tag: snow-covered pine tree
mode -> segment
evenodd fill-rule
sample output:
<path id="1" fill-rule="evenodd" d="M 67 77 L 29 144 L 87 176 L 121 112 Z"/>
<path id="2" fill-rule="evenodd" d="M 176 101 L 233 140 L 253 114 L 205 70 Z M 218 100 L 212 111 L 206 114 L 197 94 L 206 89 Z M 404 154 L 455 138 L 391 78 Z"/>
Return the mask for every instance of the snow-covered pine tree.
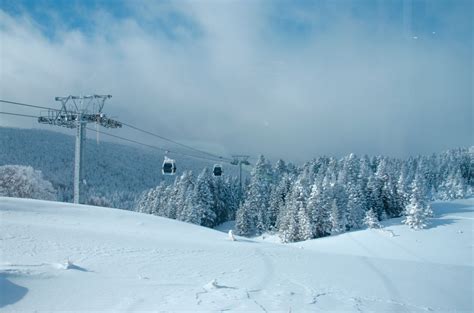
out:
<path id="1" fill-rule="evenodd" d="M 239 183 L 236 177 L 231 177 L 227 176 L 225 179 L 225 184 L 226 188 L 225 189 L 227 194 L 226 198 L 227 202 L 226 201 L 227 213 L 227 219 L 230 220 L 235 220 L 236 218 L 236 213 L 239 207 L 240 203 L 240 190 Z"/>
<path id="2" fill-rule="evenodd" d="M 216 217 L 215 213 L 212 209 L 214 200 L 211 192 L 210 185 L 210 172 L 208 168 L 204 168 L 197 178 L 192 194 L 187 205 L 188 209 L 188 213 L 184 220 L 188 222 L 208 227 L 212 227 L 216 225 L 215 224 Z"/>
<path id="3" fill-rule="evenodd" d="M 168 201 L 164 204 L 163 209 L 163 214 L 165 215 L 161 215 L 172 219 L 176 219 L 178 209 L 176 201 L 179 190 L 179 183 L 181 179 L 181 177 L 176 177 L 174 181 L 173 185 L 168 186 L 166 190 L 167 195 L 166 200 Z"/>
<path id="4" fill-rule="evenodd" d="M 331 205 L 331 209 L 329 217 L 331 224 L 331 234 L 338 234 L 344 232 L 345 232 L 344 214 L 343 214 L 342 210 L 338 206 L 336 199 L 334 199 Z"/>
<path id="5" fill-rule="evenodd" d="M 296 199 L 296 204 L 295 208 L 298 209 L 297 213 L 298 229 L 297 236 L 297 240 L 301 241 L 311 239 L 313 238 L 312 231 L 312 227 L 310 215 L 308 210 L 304 191 L 300 190 L 299 194 Z"/>
<path id="6" fill-rule="evenodd" d="M 398 202 L 395 197 L 397 197 L 391 176 L 393 171 L 392 168 L 392 163 L 388 159 L 384 157 L 380 157 L 380 160 L 378 164 L 376 173 L 375 174 L 376 186 L 380 188 L 379 200 L 382 207 L 382 211 L 378 215 L 379 219 L 382 220 L 388 217 L 394 217 L 399 216 L 403 208 L 400 209 L 398 206 Z"/>
<path id="7" fill-rule="evenodd" d="M 453 169 L 452 171 L 442 184 L 439 189 L 439 197 L 444 200 L 451 200 L 455 199 L 464 198 L 466 194 L 466 185 L 462 176 L 460 169 L 455 170 Z"/>
<path id="8" fill-rule="evenodd" d="M 417 173 L 413 182 L 411 186 L 411 192 L 410 203 L 406 206 L 405 211 L 405 219 L 402 221 L 413 229 L 421 229 L 427 227 L 427 219 L 433 215 L 433 213 L 429 204 L 426 200 L 426 185 L 425 178 L 421 173 Z"/>
<path id="9" fill-rule="evenodd" d="M 309 239 L 311 238 L 311 226 L 309 216 L 306 207 L 303 187 L 301 181 L 299 180 L 295 182 L 295 183 L 287 204 L 283 210 L 279 225 L 279 235 L 283 243 Z"/>
<path id="10" fill-rule="evenodd" d="M 400 205 L 404 208 L 409 203 L 410 193 L 408 178 L 407 173 L 407 167 L 406 162 L 403 162 L 402 166 L 401 166 L 399 178 L 398 178 L 396 187 L 399 197 Z"/>
<path id="11" fill-rule="evenodd" d="M 217 225 L 222 223 L 226 221 L 228 214 L 226 210 L 227 206 L 227 201 L 226 197 L 228 196 L 225 189 L 224 179 L 221 177 L 214 177 L 211 181 L 211 191 L 213 195 L 214 200 L 213 205 L 213 210 L 216 214 L 216 218 L 215 222 Z"/>
<path id="12" fill-rule="evenodd" d="M 402 204 L 402 200 L 394 183 L 393 180 L 393 176 L 389 175 L 385 181 L 382 191 L 382 201 L 384 204 L 384 210 L 386 213 L 388 218 L 392 218 L 401 216 L 404 208 Z"/>
<path id="13" fill-rule="evenodd" d="M 371 176 L 372 172 L 369 163 L 370 163 L 369 159 L 367 155 L 364 155 L 364 156 L 360 158 L 359 169 L 358 175 L 357 178 L 361 187 L 362 192 L 363 192 L 365 196 L 367 193 L 367 186 L 370 175 Z M 366 201 L 367 203 L 367 198 Z"/>
<path id="14" fill-rule="evenodd" d="M 185 171 L 181 176 L 180 180 L 178 181 L 177 188 L 176 199 L 174 200 L 176 204 L 176 220 L 186 221 L 186 215 L 189 214 L 189 209 L 188 205 L 189 203 L 189 199 L 192 195 L 194 187 L 194 177 L 192 171 Z"/>
<path id="15" fill-rule="evenodd" d="M 284 174 L 285 175 L 288 174 L 287 166 L 285 162 L 281 159 L 279 159 L 276 163 L 273 170 L 274 176 L 274 177 L 273 181 L 278 183 L 282 178 Z"/>
<path id="16" fill-rule="evenodd" d="M 261 155 L 251 173 L 251 178 L 246 195 L 245 202 L 242 204 L 237 213 L 237 217 L 236 224 L 237 230 L 240 235 L 260 234 L 270 229 L 270 224 L 268 211 L 269 207 L 269 200 L 271 191 L 272 179 L 273 175 L 271 167 L 263 155 Z"/>
<path id="17" fill-rule="evenodd" d="M 330 235 L 332 226 L 330 218 L 331 207 L 333 199 L 333 194 L 332 185 L 328 177 L 324 177 L 322 181 L 316 181 L 312 188 L 312 192 L 310 197 L 309 204 L 312 213 L 313 227 L 313 231 L 314 237 L 321 237 Z"/>
<path id="18" fill-rule="evenodd" d="M 371 209 L 367 211 L 364 218 L 364 224 L 369 228 L 381 228 L 381 226 L 376 215 L 376 214 L 373 209 Z"/>
<path id="19" fill-rule="evenodd" d="M 144 191 L 137 201 L 137 204 L 134 211 L 142 213 L 150 214 L 152 213 L 152 209 L 150 205 L 150 199 L 152 192 L 153 189 L 149 189 L 149 190 Z"/>
<path id="20" fill-rule="evenodd" d="M 251 206 L 248 201 L 245 201 L 239 208 L 236 213 L 236 230 L 238 235 L 245 236 L 250 236 L 256 233 L 255 221 L 255 216 Z"/>
<path id="21" fill-rule="evenodd" d="M 466 197 L 467 191 L 466 193 L 467 186 L 466 182 L 462 174 L 461 169 L 458 169 L 452 180 L 453 180 L 452 188 L 453 188 L 452 192 L 456 200 L 457 199 L 462 199 Z"/>
<path id="22" fill-rule="evenodd" d="M 337 180 L 333 186 L 333 195 L 340 212 L 341 216 L 341 233 L 351 228 L 351 226 L 349 222 L 350 218 L 350 207 L 348 206 L 349 198 L 349 193 L 352 187 L 352 179 L 347 170 L 347 168 L 341 167 L 339 171 Z"/>
<path id="23" fill-rule="evenodd" d="M 297 176 L 298 174 L 298 167 L 294 164 L 290 162 L 288 162 L 287 165 L 287 173 L 291 176 Z"/>
<path id="24" fill-rule="evenodd" d="M 153 214 L 158 215 L 160 204 L 161 199 L 162 201 L 162 194 L 165 188 L 163 183 L 156 187 L 143 192 L 138 201 L 135 210 L 142 213 Z"/>
<path id="25" fill-rule="evenodd" d="M 351 185 L 348 194 L 348 200 L 347 204 L 348 212 L 348 223 L 349 229 L 356 229 L 361 228 L 363 224 L 363 220 L 365 215 L 366 201 L 365 195 L 363 194 L 361 184 L 357 181 Z"/>
<path id="26" fill-rule="evenodd" d="M 283 209 L 282 213 L 283 215 L 280 222 L 278 234 L 280 238 L 283 243 L 294 242 L 298 240 L 298 215 L 296 211 L 292 209 L 292 207 L 288 205 Z"/>
<path id="27" fill-rule="evenodd" d="M 159 216 L 168 217 L 168 203 L 172 200 L 170 200 L 173 188 L 173 186 L 171 185 L 164 185 L 163 183 L 164 188 L 162 192 L 161 196 L 158 202 L 157 209 L 155 214 Z"/>
<path id="28" fill-rule="evenodd" d="M 377 178 L 374 175 L 370 175 L 368 179 L 367 186 L 367 191 L 368 207 L 373 209 L 376 214 L 378 219 L 382 220 L 384 213 L 384 205 L 382 201 L 382 194 L 383 182 L 381 179 Z"/>
<path id="29" fill-rule="evenodd" d="M 151 193 L 149 204 L 150 208 L 150 214 L 157 215 L 159 215 L 160 209 L 163 208 L 165 195 L 164 195 L 166 188 L 165 184 L 162 181 L 155 189 L 154 187 L 152 194 Z"/>
<path id="30" fill-rule="evenodd" d="M 281 216 L 280 214 L 286 205 L 286 204 L 289 199 L 291 188 L 291 179 L 288 174 L 284 174 L 279 183 L 273 186 L 270 196 L 269 205 L 268 215 L 269 223 L 269 230 L 271 231 L 279 228 L 279 224 Z"/>

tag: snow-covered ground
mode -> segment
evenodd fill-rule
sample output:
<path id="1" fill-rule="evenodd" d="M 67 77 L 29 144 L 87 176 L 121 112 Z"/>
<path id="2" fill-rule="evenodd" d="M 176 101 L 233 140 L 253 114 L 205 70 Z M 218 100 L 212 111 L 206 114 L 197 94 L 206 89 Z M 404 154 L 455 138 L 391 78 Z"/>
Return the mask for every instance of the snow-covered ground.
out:
<path id="1" fill-rule="evenodd" d="M 236 241 L 229 241 L 225 233 L 218 231 L 163 218 L 120 210 L 42 201 L 7 198 L 0 198 L 0 312 L 39 311 L 50 312 L 55 310 L 82 311 L 201 311 L 310 312 L 333 311 L 366 312 L 473 312 L 473 233 L 474 211 L 473 199 L 434 204 L 435 217 L 431 221 L 430 228 L 422 231 L 413 231 L 396 220 L 386 221 L 384 230 L 365 230 L 299 243 L 285 245 L 263 241 L 240 238 Z"/>

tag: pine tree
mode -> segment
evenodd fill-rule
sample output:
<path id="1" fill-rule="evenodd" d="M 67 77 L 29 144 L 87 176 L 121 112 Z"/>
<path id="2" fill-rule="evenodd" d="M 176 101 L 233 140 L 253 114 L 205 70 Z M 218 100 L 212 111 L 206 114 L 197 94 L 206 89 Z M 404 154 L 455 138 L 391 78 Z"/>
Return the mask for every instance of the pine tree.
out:
<path id="1" fill-rule="evenodd" d="M 298 212 L 297 210 L 298 226 L 298 240 L 302 240 L 301 241 L 305 240 L 312 239 L 312 228 L 311 221 L 308 210 L 305 204 L 306 200 L 305 202 L 304 194 L 301 192 L 298 199 L 297 200 L 297 204 Z"/>
<path id="2" fill-rule="evenodd" d="M 175 219 L 176 219 L 178 209 L 176 201 L 179 190 L 179 184 L 181 177 L 176 177 L 174 181 L 173 185 L 169 186 L 166 191 L 167 193 L 167 197 L 166 199 L 167 201 L 164 206 L 164 215 L 161 215 L 166 217 L 168 218 Z"/>
<path id="3" fill-rule="evenodd" d="M 444 200 L 450 200 L 464 198 L 466 195 L 466 185 L 462 176 L 460 169 L 454 170 L 454 168 L 440 188 L 440 198 Z"/>
<path id="4" fill-rule="evenodd" d="M 208 168 L 204 168 L 197 178 L 189 204 L 187 205 L 190 209 L 184 221 L 208 227 L 212 227 L 215 226 L 216 217 L 215 213 L 212 209 L 213 203 L 213 196 L 211 192 L 210 183 L 210 173 Z"/>
<path id="5" fill-rule="evenodd" d="M 279 230 L 279 236 L 282 242 L 285 243 L 298 241 L 298 212 L 294 210 L 290 207 L 286 207 L 283 211 L 284 216 L 282 217 Z"/>
<path id="6" fill-rule="evenodd" d="M 382 220 L 384 213 L 384 205 L 382 201 L 382 194 L 383 182 L 379 179 L 372 175 L 368 178 L 367 189 L 368 194 L 367 197 L 368 207 L 373 209 L 376 214 L 378 219 Z"/>
<path id="7" fill-rule="evenodd" d="M 397 183 L 397 191 L 399 195 L 400 203 L 401 206 L 404 207 L 409 203 L 410 193 L 409 188 L 409 184 L 407 174 L 407 168 L 406 163 L 403 163 Z"/>
<path id="8" fill-rule="evenodd" d="M 373 209 L 371 209 L 367 211 L 364 218 L 364 224 L 369 228 L 381 228 L 381 226 L 376 215 L 376 214 Z"/>
<path id="9" fill-rule="evenodd" d="M 211 181 L 211 191 L 214 200 L 212 208 L 216 215 L 216 221 L 215 221 L 217 225 L 222 223 L 226 221 L 227 217 L 227 208 L 226 210 L 227 201 L 226 197 L 227 197 L 226 187 L 224 181 L 222 177 L 214 177 Z"/>
<path id="10" fill-rule="evenodd" d="M 350 229 L 349 221 L 350 217 L 350 213 L 348 205 L 348 188 L 347 190 L 348 180 L 347 182 L 348 177 L 344 175 L 339 175 L 337 181 L 333 184 L 332 189 L 332 193 L 337 206 L 339 210 L 340 218 L 340 233 Z M 344 171 L 341 172 L 344 173 Z"/>
<path id="11" fill-rule="evenodd" d="M 347 208 L 349 213 L 348 218 L 348 223 L 349 229 L 357 229 L 362 227 L 365 213 L 365 209 L 366 205 L 365 196 L 362 191 L 361 186 L 357 180 L 350 188 L 348 196 Z"/>
<path id="12" fill-rule="evenodd" d="M 309 239 L 311 238 L 311 226 L 309 216 L 306 207 L 302 183 L 299 179 L 294 185 L 290 198 L 283 212 L 280 222 L 279 234 L 282 242 L 292 242 Z"/>
<path id="13" fill-rule="evenodd" d="M 171 201 L 171 196 L 173 188 L 172 184 L 167 186 L 165 187 L 163 191 L 162 196 L 159 201 L 160 205 L 158 206 L 158 210 L 156 211 L 156 215 L 166 217 L 170 217 L 167 215 L 169 211 L 168 206 Z"/>
<path id="14" fill-rule="evenodd" d="M 283 160 L 279 159 L 276 163 L 273 170 L 274 174 L 274 180 L 275 182 L 279 182 L 281 180 L 283 176 L 287 174 L 288 170 L 287 171 L 287 166 L 285 162 Z"/>
<path id="15" fill-rule="evenodd" d="M 238 234 L 242 236 L 250 236 L 256 233 L 255 218 L 250 205 L 246 200 L 239 208 L 236 213 L 236 229 Z"/>
<path id="16" fill-rule="evenodd" d="M 151 212 L 150 213 L 154 215 L 159 215 L 159 210 L 163 207 L 166 196 L 165 194 L 166 188 L 163 182 L 153 189 L 153 193 L 150 200 L 151 200 L 149 203 Z"/>
<path id="17" fill-rule="evenodd" d="M 273 173 L 270 164 L 265 160 L 264 156 L 260 156 L 254 168 L 251 173 L 251 178 L 245 201 L 238 211 L 246 211 L 244 212 L 237 212 L 237 216 L 236 225 L 238 233 L 242 235 L 256 234 L 260 234 L 270 229 L 270 220 L 268 211 L 269 207 L 269 201 L 271 189 Z"/>
<path id="18" fill-rule="evenodd" d="M 411 193 L 410 202 L 405 209 L 405 219 L 402 221 L 407 225 L 408 225 L 413 229 L 421 229 L 427 227 L 427 218 L 433 215 L 430 205 L 426 201 L 426 182 L 423 174 L 417 173 L 411 187 Z"/>
<path id="19" fill-rule="evenodd" d="M 192 195 L 194 187 L 194 177 L 191 171 L 185 171 L 182 175 L 177 185 L 177 191 L 175 200 L 177 211 L 176 215 L 176 219 L 183 221 L 187 220 L 186 219 L 186 215 L 188 214 L 189 210 L 188 206 L 189 202 L 188 200 Z"/>
<path id="20" fill-rule="evenodd" d="M 151 208 L 149 204 L 150 195 L 152 190 L 151 189 L 142 193 L 142 194 L 139 199 L 135 208 L 135 211 L 138 212 L 142 213 L 151 214 Z"/>
<path id="21" fill-rule="evenodd" d="M 337 201 L 334 199 L 331 205 L 330 217 L 329 217 L 331 224 L 331 234 L 337 234 L 341 233 L 345 231 L 345 226 L 343 220 L 343 214 L 337 204 Z"/>
<path id="22" fill-rule="evenodd" d="M 285 173 L 278 184 L 273 187 L 270 195 L 268 215 L 269 221 L 269 230 L 271 231 L 275 229 L 278 229 L 282 210 L 285 206 L 288 200 L 291 188 L 291 178 Z"/>
<path id="23" fill-rule="evenodd" d="M 234 177 L 226 177 L 225 183 L 226 187 L 226 192 L 228 193 L 226 205 L 227 209 L 227 216 L 228 220 L 235 220 L 236 218 L 236 213 L 239 207 L 240 203 L 240 189 L 238 180 Z"/>
<path id="24" fill-rule="evenodd" d="M 308 203 L 308 207 L 312 221 L 312 228 L 313 238 L 323 237 L 329 235 L 331 232 L 331 223 L 330 219 L 331 201 L 333 197 L 331 186 L 329 180 L 325 178 L 323 181 L 316 180 L 312 187 L 312 188 Z"/>
<path id="25" fill-rule="evenodd" d="M 406 207 L 405 212 L 406 217 L 403 222 L 407 225 L 416 230 L 425 228 L 427 225 L 427 218 L 432 216 L 433 213 L 429 205 L 423 205 L 418 202 L 412 197 L 408 206 Z"/>

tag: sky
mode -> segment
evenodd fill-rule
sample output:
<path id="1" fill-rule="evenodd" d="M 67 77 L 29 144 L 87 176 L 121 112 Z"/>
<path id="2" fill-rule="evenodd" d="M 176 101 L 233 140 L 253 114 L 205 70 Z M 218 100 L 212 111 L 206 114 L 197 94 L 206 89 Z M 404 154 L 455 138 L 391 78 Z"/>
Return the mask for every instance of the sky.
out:
<path id="1" fill-rule="evenodd" d="M 473 5 L 471 1 L 392 0 L 264 1 L 153 1 L 137 0 L 35 1 L 1 0 L 0 8 L 0 99 L 57 107 L 56 96 L 95 94 L 112 94 L 103 109 L 109 116 L 198 148 L 227 156 L 233 154 L 265 155 L 271 159 L 280 158 L 300 162 L 322 155 L 341 156 L 350 153 L 401 157 L 438 152 L 446 149 L 473 145 Z M 35 121 L 1 115 L 0 126 L 39 127 Z M 113 133 L 156 145 L 163 145 L 158 139 L 124 129 Z M 38 114 L 38 112 L 0 103 L 0 111 Z"/>

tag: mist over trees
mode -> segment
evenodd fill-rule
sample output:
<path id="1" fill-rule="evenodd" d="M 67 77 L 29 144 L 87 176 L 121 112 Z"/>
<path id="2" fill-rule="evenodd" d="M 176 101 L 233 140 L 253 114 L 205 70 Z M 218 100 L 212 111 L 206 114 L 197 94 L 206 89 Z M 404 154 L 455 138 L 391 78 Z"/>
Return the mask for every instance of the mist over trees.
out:
<path id="1" fill-rule="evenodd" d="M 405 216 L 404 222 L 414 229 L 425 228 L 432 213 L 429 202 L 435 200 L 451 200 L 472 195 L 474 188 L 472 148 L 460 148 L 429 156 L 419 156 L 403 160 L 381 156 L 371 157 L 351 154 L 340 159 L 329 157 L 320 157 L 297 167 L 280 159 L 273 167 L 263 156 L 258 157 L 241 198 L 238 181 L 231 177 L 215 177 L 205 168 L 196 179 L 191 172 L 185 172 L 169 187 L 162 184 L 144 193 L 138 202 L 137 211 L 173 218 L 209 227 L 213 227 L 223 222 L 235 219 L 237 233 L 244 236 L 252 236 L 270 232 L 277 233 L 283 242 L 292 242 L 327 236 L 365 227 L 375 228 L 380 227 L 380 221 L 390 218 Z"/>

